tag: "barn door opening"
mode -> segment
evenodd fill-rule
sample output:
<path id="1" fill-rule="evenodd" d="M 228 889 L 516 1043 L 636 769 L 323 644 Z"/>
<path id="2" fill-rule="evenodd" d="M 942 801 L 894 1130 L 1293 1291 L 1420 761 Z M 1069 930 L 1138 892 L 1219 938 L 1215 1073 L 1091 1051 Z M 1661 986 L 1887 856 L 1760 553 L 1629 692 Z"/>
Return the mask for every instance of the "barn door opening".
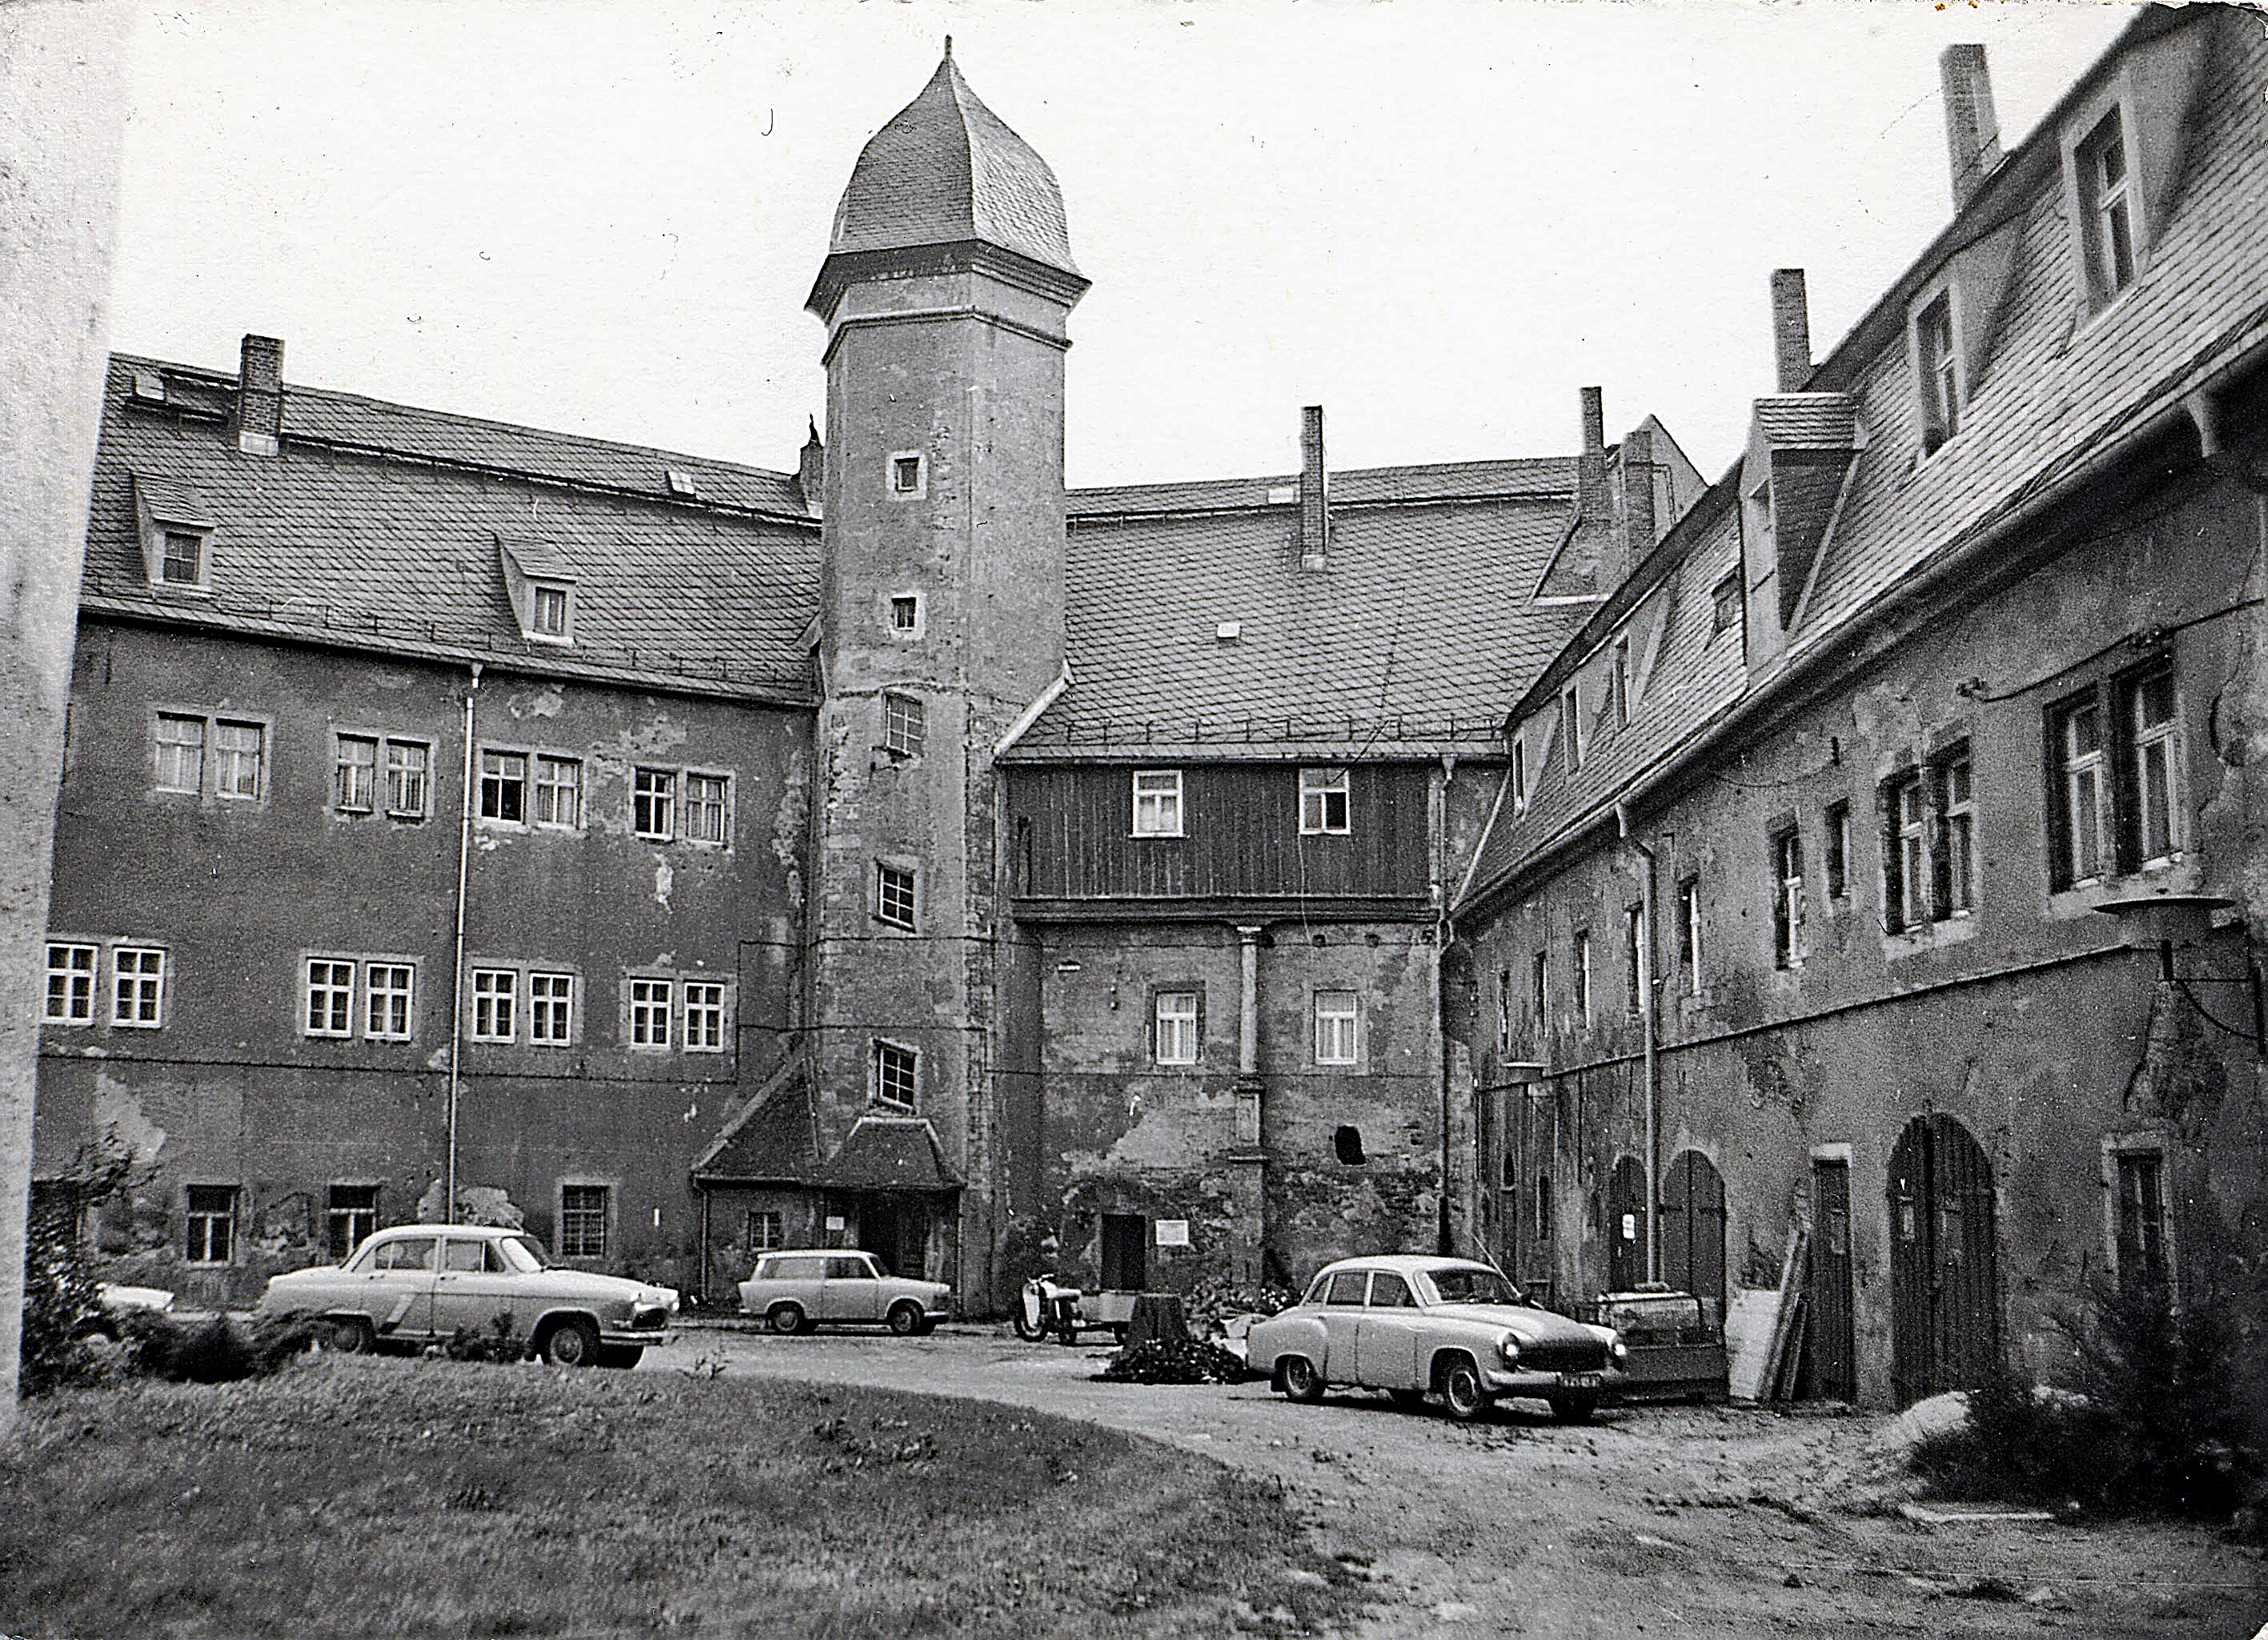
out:
<path id="1" fill-rule="evenodd" d="M 1102 1288 L 1112 1290 L 1143 1290 L 1146 1284 L 1146 1254 L 1150 1222 L 1142 1215 L 1104 1214 L 1101 1222 L 1101 1274 Z"/>
<path id="2" fill-rule="evenodd" d="M 1852 1267 L 1851 1249 L 1848 1163 L 1819 1159 L 1813 1165 L 1813 1226 L 1805 1355 L 1812 1394 L 1851 1402 L 1856 1399 Z"/>
<path id="3" fill-rule="evenodd" d="M 1660 1204 L 1662 1278 L 1673 1288 L 1692 1292 L 1712 1304 L 1719 1319 L 1724 1315 L 1726 1205 L 1722 1178 L 1705 1156 L 1693 1149 L 1677 1155 L 1665 1175 Z"/>
<path id="4" fill-rule="evenodd" d="M 1892 1153 L 1888 1190 L 1892 1251 L 1893 1389 L 1899 1405 L 1981 1383 L 1998 1360 L 1996 1245 L 1992 1178 L 1989 1157 L 1962 1126 L 1952 1117 L 1935 1113 L 1909 1122 Z"/>
<path id="5" fill-rule="evenodd" d="M 1609 1290 L 1628 1291 L 1646 1279 L 1647 1209 L 1644 1168 L 1637 1157 L 1623 1157 L 1616 1164 L 1610 1179 L 1609 1197 Z"/>

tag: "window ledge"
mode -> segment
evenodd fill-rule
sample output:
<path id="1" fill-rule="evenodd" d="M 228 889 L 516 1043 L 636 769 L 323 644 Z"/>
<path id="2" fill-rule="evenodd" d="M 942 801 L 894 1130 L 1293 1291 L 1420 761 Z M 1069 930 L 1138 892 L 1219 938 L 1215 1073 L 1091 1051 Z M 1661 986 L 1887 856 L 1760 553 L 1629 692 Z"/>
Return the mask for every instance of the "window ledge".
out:
<path id="1" fill-rule="evenodd" d="M 1882 939 L 1886 957 L 1893 963 L 1924 951 L 1937 950 L 1964 942 L 1976 937 L 1978 920 L 1973 911 L 1933 920 L 1919 927 L 1884 933 Z"/>
<path id="2" fill-rule="evenodd" d="M 2106 901 L 2139 890 L 2168 892 L 2193 892 L 2201 890 L 2204 874 L 2200 861 L 2191 853 L 2168 862 L 2095 879 L 2071 888 L 2050 892 L 2045 912 L 2051 920 L 2069 920 L 2089 915 Z"/>

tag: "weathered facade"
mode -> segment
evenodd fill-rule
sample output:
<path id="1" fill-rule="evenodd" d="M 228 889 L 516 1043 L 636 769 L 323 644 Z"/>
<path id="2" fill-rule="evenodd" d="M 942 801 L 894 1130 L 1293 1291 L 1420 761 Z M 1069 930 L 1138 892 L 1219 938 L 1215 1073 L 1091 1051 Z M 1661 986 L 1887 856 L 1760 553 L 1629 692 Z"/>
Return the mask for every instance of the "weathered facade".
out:
<path id="1" fill-rule="evenodd" d="M 2268 61 L 2257 26 L 2226 11 L 2146 15 L 2019 151 L 1999 158 L 1979 58 L 1948 59 L 1956 219 L 1849 338 L 1812 366 L 1797 276 L 1775 281 L 1778 392 L 1756 403 L 1751 447 L 1521 698 L 1511 730 L 1535 774 L 1503 809 L 1456 920 L 1481 993 L 1467 1036 L 1481 1065 L 1489 1242 L 1519 1274 L 1571 1299 L 1654 1274 L 1719 1302 L 1780 1283 L 1793 1237 L 1807 1249 L 1805 1370 L 1816 1393 L 1884 1404 L 1971 1382 L 1997 1358 L 2052 1378 L 2070 1357 L 2054 1319 L 2095 1280 L 2169 1273 L 2225 1302 L 2257 1338 L 2268 1147 L 2254 1003 L 2258 801 L 2252 790 L 2266 469 L 2260 440 L 2268 246 L 2263 103 Z"/>

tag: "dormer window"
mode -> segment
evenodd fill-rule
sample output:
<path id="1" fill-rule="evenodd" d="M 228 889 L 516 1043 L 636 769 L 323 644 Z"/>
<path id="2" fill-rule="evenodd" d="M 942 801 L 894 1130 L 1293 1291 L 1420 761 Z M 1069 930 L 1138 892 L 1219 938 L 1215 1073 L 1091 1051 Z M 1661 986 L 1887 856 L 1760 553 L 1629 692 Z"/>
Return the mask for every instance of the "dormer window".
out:
<path id="1" fill-rule="evenodd" d="M 573 644 L 578 575 L 572 562 L 553 543 L 529 536 L 498 536 L 499 557 L 511 605 L 524 638 L 531 643 L 563 646 Z"/>
<path id="2" fill-rule="evenodd" d="M 666 484 L 671 493 L 682 498 L 696 499 L 698 495 L 696 482 L 689 471 L 678 468 L 669 468 L 666 469 Z"/>
<path id="3" fill-rule="evenodd" d="M 1580 769 L 1582 756 L 1580 684 L 1571 684 L 1563 693 L 1561 700 L 1561 726 L 1565 765 L 1571 775 Z"/>
<path id="4" fill-rule="evenodd" d="M 210 589 L 210 543 L 217 524 L 200 495 L 186 484 L 136 472 L 132 483 L 146 575 L 151 587 L 170 592 L 206 593 Z"/>
<path id="5" fill-rule="evenodd" d="M 161 579 L 168 584 L 202 586 L 207 580 L 204 551 L 206 540 L 202 535 L 180 530 L 164 531 Z"/>
<path id="6" fill-rule="evenodd" d="M 1959 351 L 1955 344 L 1952 296 L 1949 290 L 1941 292 L 1921 309 L 1914 321 L 1913 344 L 1920 397 L 1923 454 L 1929 455 L 1957 432 L 1963 407 Z"/>
<path id="7" fill-rule="evenodd" d="M 1712 597 L 1712 639 L 1736 627 L 1740 621 L 1742 599 L 1738 571 L 1724 577 L 1715 587 Z"/>
<path id="8" fill-rule="evenodd" d="M 567 638 L 570 600 L 569 590 L 563 587 L 539 584 L 533 588 L 533 605 L 529 635 L 564 641 Z"/>
<path id="9" fill-rule="evenodd" d="M 2119 111 L 2114 107 L 2079 147 L 2080 183 L 2095 270 L 2106 293 L 2117 293 L 2132 280 L 2136 263 L 2135 216 L 2130 185 L 2124 125 Z"/>

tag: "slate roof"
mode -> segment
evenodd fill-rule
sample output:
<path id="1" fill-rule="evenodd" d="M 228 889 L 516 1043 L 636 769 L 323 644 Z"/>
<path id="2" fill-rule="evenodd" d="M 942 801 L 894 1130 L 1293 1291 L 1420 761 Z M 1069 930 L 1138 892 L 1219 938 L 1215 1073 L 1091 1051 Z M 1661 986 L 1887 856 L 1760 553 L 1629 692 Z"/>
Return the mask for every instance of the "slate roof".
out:
<path id="1" fill-rule="evenodd" d="M 1581 827 L 1601 824 L 1616 799 L 1662 773 L 1747 698 L 1777 688 L 1904 586 L 1950 558 L 2237 359 L 2268 344 L 2268 39 L 2240 12 L 2145 12 L 1815 372 L 1808 387 L 1850 393 L 1858 403 L 1866 441 L 1783 654 L 1751 676 L 1733 633 L 1707 643 L 1709 591 L 1738 560 L 1737 465 L 1663 544 L 1683 557 L 1672 579 L 1677 616 L 1649 690 L 1624 732 L 1599 724 L 1577 779 L 1565 779 L 1557 750 L 1530 778 L 1533 800 L 1523 815 L 1501 814 L 1484 842 L 1465 898 L 1486 896 Z M 2059 126 L 2132 43 L 2180 27 L 2215 28 L 2200 116 L 2192 126 L 2183 189 L 2133 284 L 2101 314 L 2080 319 L 2061 188 Z M 1973 383 L 1958 435 L 1921 461 L 1916 395 L 1905 351 L 1904 314 L 1954 250 L 2011 219 L 2021 225 L 2021 261 L 1984 373 Z M 1515 708 L 1515 719 L 1538 720 L 1556 700 L 1538 689 Z"/>
<path id="2" fill-rule="evenodd" d="M 767 1184 L 802 1183 L 813 1177 L 817 1157 L 814 1116 L 801 1060 L 791 1058 L 772 1073 L 744 1109 L 727 1122 L 711 1145 L 694 1161 L 691 1176 L 706 1183 Z"/>
<path id="3" fill-rule="evenodd" d="M 830 241 L 829 257 L 979 240 L 1074 275 L 1061 188 L 1048 164 L 971 92 L 950 54 L 946 54 L 924 89 L 866 143 L 837 207 Z"/>
<path id="4" fill-rule="evenodd" d="M 816 1171 L 812 1182 L 823 1186 L 852 1191 L 933 1191 L 961 1189 L 964 1182 L 946 1162 L 942 1146 L 929 1120 L 921 1117 L 867 1114 L 857 1120 L 840 1149 Z"/>
<path id="5" fill-rule="evenodd" d="M 112 361 L 92 503 L 82 605 L 89 613 L 145 618 L 400 654 L 511 664 L 523 670 L 804 703 L 813 698 L 808 659 L 799 641 L 817 605 L 818 536 L 784 476 L 689 456 L 442 415 L 320 389 L 285 387 L 282 451 L 273 457 L 240 453 L 226 422 L 232 378 L 122 356 Z M 150 587 L 140 545 L 133 487 L 147 494 L 186 491 L 210 519 L 210 596 L 190 597 Z M 521 558 L 571 565 L 577 583 L 576 642 L 570 648 L 527 643 L 511 609 L 497 555 L 500 537 Z M 666 476 L 670 467 L 694 473 L 701 499 L 672 496 Z M 163 404 L 136 398 L 134 378 L 155 373 L 166 383 Z"/>
<path id="6" fill-rule="evenodd" d="M 1858 426 L 1858 402 L 1852 395 L 1835 393 L 1804 393 L 1776 395 L 1755 401 L 1754 423 L 1775 447 L 1785 449 L 1810 448 L 1837 450 L 1851 448 Z"/>

